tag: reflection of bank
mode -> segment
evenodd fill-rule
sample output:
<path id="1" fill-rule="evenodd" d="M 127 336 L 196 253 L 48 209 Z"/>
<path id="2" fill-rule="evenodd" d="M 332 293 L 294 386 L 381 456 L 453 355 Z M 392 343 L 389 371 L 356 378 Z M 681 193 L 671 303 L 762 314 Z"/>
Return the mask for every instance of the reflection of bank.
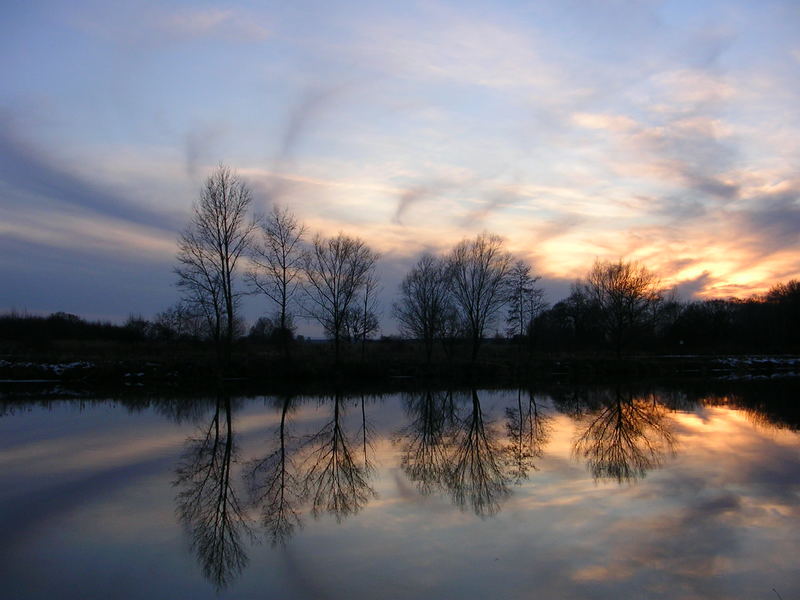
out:
<path id="1" fill-rule="evenodd" d="M 665 408 L 654 395 L 636 395 L 617 389 L 599 392 L 599 402 L 596 408 L 585 413 L 580 418 L 580 428 L 574 444 L 574 454 L 586 459 L 588 467 L 594 478 L 631 483 L 645 477 L 647 471 L 661 466 L 664 457 L 675 452 L 675 442 Z"/>
<path id="2" fill-rule="evenodd" d="M 196 437 L 189 438 L 176 471 L 174 485 L 178 488 L 177 501 L 179 518 L 189 532 L 193 550 L 197 556 L 205 576 L 219 589 L 224 587 L 241 572 L 247 563 L 247 556 L 244 550 L 243 538 L 252 535 L 243 506 L 237 494 L 231 472 L 236 456 L 233 433 L 231 403 L 228 396 L 220 392 L 217 396 L 213 415 L 209 425 Z"/>

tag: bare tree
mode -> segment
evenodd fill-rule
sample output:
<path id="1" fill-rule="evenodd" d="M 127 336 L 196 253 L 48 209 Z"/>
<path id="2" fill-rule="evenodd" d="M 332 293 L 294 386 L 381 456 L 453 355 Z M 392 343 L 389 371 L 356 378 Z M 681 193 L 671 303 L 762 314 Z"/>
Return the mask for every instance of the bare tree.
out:
<path id="1" fill-rule="evenodd" d="M 208 254 L 203 249 L 203 243 L 195 231 L 186 230 L 179 239 L 178 267 L 174 270 L 178 277 L 177 287 L 181 290 L 183 303 L 193 311 L 200 315 L 211 338 L 215 344 L 219 357 L 221 357 L 224 308 L 222 293 L 221 278 Z"/>
<path id="2" fill-rule="evenodd" d="M 602 323 L 606 337 L 615 349 L 617 356 L 621 356 L 623 350 L 629 343 L 638 330 L 649 321 L 655 306 L 661 302 L 662 295 L 659 289 L 659 281 L 655 274 L 639 263 L 619 261 L 613 262 L 597 260 L 583 281 L 576 288 L 588 297 L 599 309 Z"/>
<path id="3" fill-rule="evenodd" d="M 487 328 L 506 301 L 505 289 L 512 260 L 511 254 L 503 250 L 503 239 L 496 235 L 482 233 L 473 240 L 462 240 L 452 251 L 448 259 L 449 282 L 453 301 L 461 316 L 472 343 L 472 360 L 477 357 L 478 350 Z"/>
<path id="4" fill-rule="evenodd" d="M 366 340 L 372 335 L 378 332 L 380 328 L 378 313 L 378 295 L 380 288 L 374 273 L 374 265 L 366 275 L 360 296 L 356 307 L 350 311 L 352 336 L 354 340 L 360 340 L 361 348 L 361 357 L 364 361 L 366 350 Z"/>
<path id="5" fill-rule="evenodd" d="M 271 212 L 258 220 L 259 234 L 251 247 L 251 259 L 254 267 L 245 275 L 251 287 L 263 293 L 277 308 L 279 333 L 286 349 L 292 322 L 291 303 L 301 283 L 303 256 L 301 244 L 306 229 L 287 208 L 273 205 Z"/>
<path id="6" fill-rule="evenodd" d="M 401 299 L 399 303 L 395 303 L 393 308 L 394 314 L 400 324 L 400 330 L 405 336 L 421 340 L 424 344 L 427 363 L 431 360 L 434 342 L 442 333 L 449 295 L 446 264 L 441 260 L 430 254 L 424 254 L 417 262 L 401 283 Z"/>
<path id="7" fill-rule="evenodd" d="M 508 313 L 506 321 L 508 325 L 508 333 L 513 337 L 523 338 L 530 333 L 534 319 L 547 306 L 544 300 L 544 290 L 534 284 L 540 280 L 540 276 L 531 276 L 531 266 L 520 259 L 514 264 L 509 273 L 508 282 Z"/>
<path id="8" fill-rule="evenodd" d="M 207 323 L 202 312 L 198 311 L 196 306 L 180 301 L 169 307 L 155 316 L 154 324 L 160 337 L 189 338 L 201 338 L 208 334 Z"/>
<path id="9" fill-rule="evenodd" d="M 240 294 L 235 290 L 234 281 L 238 262 L 248 246 L 255 224 L 247 221 L 247 212 L 251 202 L 250 188 L 229 168 L 221 164 L 206 181 L 199 200 L 193 207 L 193 217 L 178 241 L 178 266 L 175 270 L 185 300 L 199 308 L 205 316 L 218 350 L 222 350 L 226 363 L 229 356 L 236 325 L 236 310 Z"/>
<path id="10" fill-rule="evenodd" d="M 378 254 L 368 248 L 363 241 L 340 233 L 334 238 L 324 238 L 319 235 L 315 236 L 312 246 L 304 259 L 303 269 L 306 280 L 305 290 L 308 301 L 308 314 L 318 321 L 334 341 L 335 361 L 339 363 L 341 340 L 345 333 L 349 311 L 355 307 L 378 258 Z"/>

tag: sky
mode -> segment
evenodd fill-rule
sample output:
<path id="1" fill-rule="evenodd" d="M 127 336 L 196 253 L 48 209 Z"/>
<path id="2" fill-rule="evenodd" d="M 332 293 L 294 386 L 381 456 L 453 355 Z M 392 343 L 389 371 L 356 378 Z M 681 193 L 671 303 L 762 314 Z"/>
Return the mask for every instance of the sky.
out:
<path id="1" fill-rule="evenodd" d="M 204 180 L 221 161 L 236 170 L 253 191 L 255 212 L 265 212 L 273 202 L 288 206 L 313 233 L 358 235 L 379 251 L 386 328 L 399 281 L 423 251 L 444 252 L 462 239 L 487 231 L 503 235 L 508 249 L 533 264 L 552 304 L 599 259 L 641 261 L 684 298 L 745 297 L 800 275 L 800 3 L 793 1 L 715 1 L 371 2 L 28 2 L 5 0 L 0 31 L 0 310 L 65 311 L 92 318 L 122 321 L 132 312 L 149 317 L 176 301 L 174 268 L 177 236 L 186 225 Z M 266 302 L 250 297 L 245 306 L 249 320 L 268 310 Z"/>

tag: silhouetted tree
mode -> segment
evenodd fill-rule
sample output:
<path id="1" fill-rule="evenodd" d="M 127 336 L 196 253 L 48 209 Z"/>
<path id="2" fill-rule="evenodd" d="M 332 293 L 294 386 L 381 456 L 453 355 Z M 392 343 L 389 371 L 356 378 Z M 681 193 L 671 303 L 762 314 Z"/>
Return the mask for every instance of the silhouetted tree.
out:
<path id="1" fill-rule="evenodd" d="M 502 238 L 484 232 L 472 240 L 462 240 L 451 252 L 447 260 L 450 289 L 454 305 L 458 310 L 472 344 L 472 360 L 476 359 L 480 345 L 487 328 L 506 301 L 506 287 L 512 259 L 511 254 L 504 251 Z"/>
<path id="2" fill-rule="evenodd" d="M 273 206 L 271 212 L 258 220 L 258 234 L 251 247 L 251 260 L 254 266 L 247 274 L 247 279 L 251 286 L 265 295 L 277 308 L 277 327 L 285 348 L 288 352 L 288 342 L 292 334 L 291 328 L 292 324 L 291 303 L 301 283 L 303 261 L 302 240 L 305 233 L 305 226 L 299 222 L 287 207 Z"/>
<path id="3" fill-rule="evenodd" d="M 198 311 L 196 306 L 185 302 L 178 302 L 156 315 L 154 324 L 158 332 L 158 337 L 162 339 L 187 338 L 199 338 L 208 337 L 207 323 L 202 312 Z"/>
<path id="4" fill-rule="evenodd" d="M 374 269 L 379 254 L 368 248 L 363 241 L 340 233 L 338 236 L 326 239 L 318 235 L 314 238 L 312 247 L 304 258 L 303 268 L 306 280 L 305 290 L 308 300 L 308 313 L 319 322 L 334 341 L 335 361 L 339 363 L 341 340 L 344 335 L 349 311 L 357 306 L 359 295 Z"/>
<path id="5" fill-rule="evenodd" d="M 735 341 L 737 334 L 736 324 L 738 307 L 735 303 L 725 300 L 717 299 L 713 300 L 696 301 L 685 304 L 666 332 L 668 339 L 674 343 L 681 345 L 685 348 L 700 349 L 712 348 L 720 350 L 728 350 Z"/>
<path id="6" fill-rule="evenodd" d="M 379 285 L 372 269 L 366 276 L 358 300 L 353 308 L 348 311 L 345 320 L 345 328 L 348 337 L 354 341 L 359 341 L 361 346 L 361 358 L 365 360 L 366 350 L 366 340 L 379 331 L 378 306 L 378 299 Z"/>
<path id="7" fill-rule="evenodd" d="M 800 347 L 800 280 L 791 280 L 785 283 L 778 283 L 771 288 L 766 295 L 765 300 L 774 314 L 773 319 L 777 336 L 783 341 L 785 346 L 789 346 L 793 349 Z"/>
<path id="8" fill-rule="evenodd" d="M 645 267 L 635 262 L 611 262 L 597 260 L 583 281 L 579 283 L 578 290 L 598 307 L 601 320 L 607 338 L 616 352 L 617 356 L 621 356 L 623 350 L 647 322 L 649 317 L 654 308 L 654 304 L 661 301 L 658 278 Z"/>
<path id="9" fill-rule="evenodd" d="M 536 282 L 540 280 L 540 276 L 531 276 L 531 266 L 520 260 L 515 263 L 509 272 L 507 297 L 508 307 L 508 313 L 506 321 L 508 325 L 508 332 L 510 336 L 523 338 L 530 334 L 535 317 L 547 306 L 544 300 L 544 290 L 536 286 Z"/>
<path id="10" fill-rule="evenodd" d="M 193 207 L 193 216 L 188 226 L 179 238 L 177 259 L 179 264 L 175 271 L 185 302 L 193 305 L 204 314 L 218 350 L 227 362 L 235 332 L 237 301 L 240 295 L 235 289 L 234 281 L 239 260 L 248 247 L 255 225 L 247 220 L 247 213 L 251 200 L 250 189 L 228 167 L 220 165 L 206 181 L 199 200 Z"/>
<path id="11" fill-rule="evenodd" d="M 449 304 L 449 287 L 447 267 L 444 261 L 430 254 L 424 254 L 405 277 L 400 286 L 401 296 L 400 301 L 394 304 L 393 311 L 400 325 L 401 332 L 404 336 L 421 340 L 425 348 L 426 362 L 430 362 L 435 340 L 442 335 L 445 327 L 445 319 Z"/>

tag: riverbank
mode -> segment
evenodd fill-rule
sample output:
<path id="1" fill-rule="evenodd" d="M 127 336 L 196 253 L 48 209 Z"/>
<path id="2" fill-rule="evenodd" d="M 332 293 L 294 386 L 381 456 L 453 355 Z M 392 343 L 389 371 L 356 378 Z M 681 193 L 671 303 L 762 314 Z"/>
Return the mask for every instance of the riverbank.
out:
<path id="1" fill-rule="evenodd" d="M 58 352 L 11 354 L 0 355 L 0 383 L 54 383 L 132 387 L 157 386 L 205 387 L 217 381 L 244 381 L 281 386 L 337 383 L 359 381 L 380 384 L 387 382 L 422 381 L 457 382 L 472 385 L 495 385 L 538 380 L 598 380 L 663 376 L 689 376 L 750 378 L 800 374 L 800 357 L 795 355 L 716 354 L 668 355 L 639 355 L 619 359 L 597 355 L 521 356 L 510 347 L 488 347 L 483 356 L 474 362 L 463 359 L 439 360 L 428 364 L 407 347 L 384 347 L 376 345 L 369 347 L 363 358 L 357 353 L 348 354 L 337 366 L 323 344 L 308 348 L 295 348 L 288 357 L 272 351 L 235 351 L 226 370 L 221 370 L 213 355 L 204 348 L 193 346 L 169 349 L 147 346 L 120 351 L 112 348 L 92 347 L 62 349 Z"/>

